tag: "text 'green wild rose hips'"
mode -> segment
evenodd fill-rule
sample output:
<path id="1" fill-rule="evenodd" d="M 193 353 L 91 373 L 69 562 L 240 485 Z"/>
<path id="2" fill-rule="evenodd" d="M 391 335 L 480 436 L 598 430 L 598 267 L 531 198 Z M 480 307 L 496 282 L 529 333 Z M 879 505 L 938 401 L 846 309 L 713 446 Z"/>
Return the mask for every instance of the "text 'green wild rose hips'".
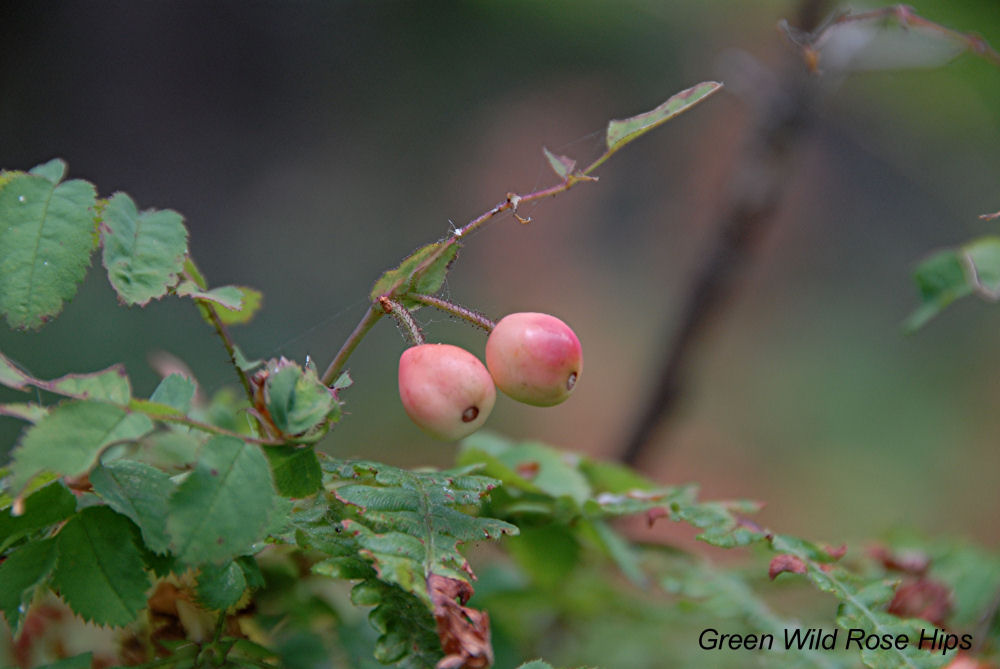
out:
<path id="1" fill-rule="evenodd" d="M 497 386 L 511 398 L 534 406 L 553 406 L 567 399 L 578 381 L 583 365 L 581 344 L 572 329 L 558 318 L 544 313 L 523 312 L 508 315 L 499 321 L 491 332 L 486 345 L 486 364 Z"/>
<path id="2" fill-rule="evenodd" d="M 484 424 L 495 403 L 496 391 L 492 377 L 477 357 L 462 348 L 446 344 L 422 344 L 406 349 L 400 357 L 398 377 L 400 397 L 406 413 L 419 427 L 432 436 L 446 440 L 457 440 L 472 433 Z"/>

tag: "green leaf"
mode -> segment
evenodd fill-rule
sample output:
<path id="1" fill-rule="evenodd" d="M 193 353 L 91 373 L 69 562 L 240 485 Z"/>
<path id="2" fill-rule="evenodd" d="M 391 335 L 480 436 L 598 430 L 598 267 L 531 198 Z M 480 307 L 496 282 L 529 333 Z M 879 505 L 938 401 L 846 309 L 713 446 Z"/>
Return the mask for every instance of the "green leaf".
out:
<path id="1" fill-rule="evenodd" d="M 407 293 L 432 294 L 440 290 L 451 264 L 457 256 L 459 245 L 457 240 L 452 239 L 429 244 L 419 249 L 403 260 L 397 268 L 386 272 L 376 281 L 369 296 L 374 301 L 383 296 L 397 298 L 406 308 L 417 308 L 421 303 L 405 297 Z"/>
<path id="2" fill-rule="evenodd" d="M 618 463 L 593 460 L 586 458 L 580 461 L 579 466 L 580 470 L 584 475 L 595 492 L 624 493 L 635 491 L 651 490 L 656 487 L 654 483 L 634 470 L 624 465 Z"/>
<path id="3" fill-rule="evenodd" d="M 20 370 L 14 363 L 0 353 L 0 384 L 18 390 L 23 390 L 31 386 L 56 394 L 77 399 L 87 399 L 104 400 L 117 404 L 127 404 L 131 395 L 131 386 L 124 367 L 118 363 L 98 372 L 79 374 L 69 374 L 51 381 L 37 379 Z"/>
<path id="4" fill-rule="evenodd" d="M 14 515 L 12 507 L 0 511 L 0 552 L 4 551 L 16 541 L 38 530 L 46 528 L 71 516 L 76 510 L 76 497 L 60 482 L 53 482 L 39 489 L 25 498 L 23 512 L 19 515 Z"/>
<path id="5" fill-rule="evenodd" d="M 183 269 L 185 276 L 191 280 L 198 289 L 207 290 L 208 286 L 205 277 L 189 255 L 185 260 Z"/>
<path id="6" fill-rule="evenodd" d="M 248 587 L 252 589 L 256 589 L 263 588 L 266 584 L 263 574 L 257 561 L 253 556 L 242 556 L 236 559 L 236 563 L 242 571 Z"/>
<path id="7" fill-rule="evenodd" d="M 55 158 L 46 163 L 36 166 L 30 170 L 30 174 L 42 177 L 54 184 L 57 184 L 64 179 L 68 168 L 66 162 L 58 158 Z"/>
<path id="8" fill-rule="evenodd" d="M 237 603 L 247 589 L 248 585 L 244 571 L 237 562 L 231 561 L 221 565 L 203 565 L 198 579 L 196 593 L 200 603 L 212 610 L 225 610 Z"/>
<path id="9" fill-rule="evenodd" d="M 195 469 L 169 499 L 167 529 L 171 541 L 171 551 L 190 565 L 209 562 L 219 564 L 248 551 L 253 543 L 262 539 L 269 514 L 275 502 L 275 491 L 267 460 L 258 447 L 231 437 L 216 436 L 203 446 L 201 456 Z"/>
<path id="10" fill-rule="evenodd" d="M 949 586 L 954 593 L 955 607 L 949 619 L 949 627 L 972 629 L 979 622 L 983 614 L 991 605 L 991 600 L 1000 589 L 1000 556 L 976 546 L 947 540 L 940 545 L 931 548 L 932 577 L 940 580 Z"/>
<path id="11" fill-rule="evenodd" d="M 0 384 L 13 389 L 22 390 L 26 388 L 30 385 L 31 377 L 25 373 L 8 358 L 0 352 Z"/>
<path id="12" fill-rule="evenodd" d="M 3 585 L 0 589 L 0 609 L 16 635 L 24 614 L 33 597 L 35 590 L 47 577 L 55 562 L 55 539 L 50 538 L 26 544 L 9 555 L 0 565 L 0 581 Z"/>
<path id="13" fill-rule="evenodd" d="M 233 354 L 235 365 L 241 370 L 245 372 L 251 371 L 265 363 L 262 359 L 249 360 L 242 351 L 239 346 L 234 346 Z"/>
<path id="14" fill-rule="evenodd" d="M 991 300 L 996 300 L 1000 295 L 1000 236 L 985 236 L 958 248 L 940 251 L 918 265 L 914 275 L 920 294 L 921 306 L 904 322 L 904 329 L 909 332 L 917 330 L 956 300 L 977 292 Z"/>
<path id="15" fill-rule="evenodd" d="M 638 587 L 643 588 L 648 585 L 648 579 L 639 564 L 638 557 L 630 544 L 602 520 L 594 520 L 584 524 L 584 529 L 590 530 L 595 540 L 629 580 Z"/>
<path id="16" fill-rule="evenodd" d="M 434 669 L 443 655 L 434 620 L 424 602 L 408 592 L 377 580 L 370 580 L 357 584 L 351 593 L 351 601 L 358 606 L 375 605 L 369 616 L 369 622 L 380 634 L 374 649 L 374 658 L 384 664 L 396 663 L 400 666 L 424 669 Z"/>
<path id="17" fill-rule="evenodd" d="M 196 386 L 192 380 L 179 374 L 174 373 L 164 378 L 154 391 L 150 398 L 152 402 L 164 404 L 178 410 L 181 414 L 186 414 L 190 409 L 192 400 L 196 390 Z"/>
<path id="18" fill-rule="evenodd" d="M 340 503 L 341 524 L 347 537 L 353 536 L 365 557 L 371 561 L 381 579 L 418 596 L 430 607 L 425 578 L 432 573 L 469 582 L 468 563 L 458 549 L 460 543 L 484 540 L 517 533 L 516 526 L 495 519 L 473 517 L 459 508 L 479 505 L 481 500 L 497 483 L 494 479 L 468 474 L 469 470 L 447 471 L 411 471 L 377 463 L 359 462 L 323 462 L 327 477 L 326 484 Z"/>
<path id="19" fill-rule="evenodd" d="M 616 151 L 629 142 L 677 116 L 722 88 L 722 84 L 710 81 L 701 83 L 674 95 L 665 102 L 652 110 L 623 120 L 613 120 L 609 122 L 606 135 L 606 141 L 609 152 Z"/>
<path id="20" fill-rule="evenodd" d="M 66 402 L 55 407 L 44 420 L 29 428 L 13 453 L 12 488 L 18 491 L 35 475 L 45 470 L 68 476 L 76 476 L 91 470 L 103 448 L 115 442 L 134 440 L 152 430 L 153 425 L 145 415 L 131 414 L 119 407 L 92 400 Z"/>
<path id="21" fill-rule="evenodd" d="M 573 173 L 576 167 L 576 161 L 565 156 L 552 153 L 547 148 L 543 147 L 543 152 L 551 167 L 560 178 L 567 180 Z"/>
<path id="22" fill-rule="evenodd" d="M 484 472 L 501 480 L 503 485 L 489 505 L 489 513 L 505 519 L 529 518 L 537 522 L 552 521 L 568 525 L 578 525 L 581 517 L 594 521 L 602 518 L 650 512 L 650 522 L 661 516 L 688 523 L 703 530 L 698 538 L 714 545 L 726 547 L 745 545 L 762 540 L 761 533 L 744 526 L 737 515 L 758 510 L 758 503 L 743 501 L 700 502 L 695 486 L 654 487 L 648 480 L 618 465 L 593 461 L 578 454 L 565 453 L 536 442 L 518 444 L 486 432 L 479 432 L 464 440 L 457 460 L 460 465 L 482 467 Z M 591 531 L 589 535 L 622 564 L 622 553 L 615 554 L 612 546 Z"/>
<path id="23" fill-rule="evenodd" d="M 315 451 L 307 447 L 276 446 L 274 447 L 265 447 L 264 451 L 269 461 L 278 493 L 285 497 L 296 498 L 306 497 L 313 494 L 322 488 L 322 472 Z"/>
<path id="24" fill-rule="evenodd" d="M 866 579 L 853 575 L 839 565 L 818 561 L 817 557 L 829 558 L 828 553 L 821 548 L 803 540 L 775 534 L 770 539 L 771 548 L 777 553 L 795 556 L 806 568 L 806 577 L 818 588 L 833 595 L 841 602 L 837 622 L 844 629 L 860 629 L 874 636 L 906 634 L 911 642 L 916 642 L 922 628 L 928 627 L 926 622 L 900 619 L 883 611 L 895 592 L 895 582 L 879 579 Z M 894 647 L 874 651 L 866 649 L 861 651 L 862 662 L 873 669 L 936 669 L 946 664 L 954 652 L 946 656 L 909 645 L 902 649 Z"/>
<path id="25" fill-rule="evenodd" d="M 187 431 L 187 428 L 181 428 L 155 432 L 142 440 L 140 448 L 135 451 L 134 457 L 160 469 L 167 470 L 186 470 L 196 462 L 203 442 L 206 438 L 204 433 Z"/>
<path id="26" fill-rule="evenodd" d="M 553 669 L 552 665 L 539 659 L 537 659 L 525 663 L 519 666 L 517 669 Z"/>
<path id="27" fill-rule="evenodd" d="M 312 370 L 304 371 L 296 364 L 290 362 L 268 377 L 266 389 L 267 407 L 274 424 L 283 434 L 300 435 L 320 426 L 338 407 L 330 392 L 316 376 Z"/>
<path id="28" fill-rule="evenodd" d="M 126 304 L 144 306 L 151 300 L 161 298 L 177 280 L 177 275 L 182 270 L 187 251 L 187 232 L 181 215 L 171 210 L 150 210 L 139 213 L 133 199 L 123 193 L 118 193 L 110 198 L 103 211 L 103 261 L 109 280 L 121 300 Z"/>
<path id="29" fill-rule="evenodd" d="M 915 271 L 914 278 L 919 290 L 922 304 L 904 323 L 905 330 L 911 332 L 919 329 L 954 301 L 972 293 L 973 289 L 967 280 L 962 260 L 956 251 L 950 250 L 937 253 L 920 264 Z"/>
<path id="30" fill-rule="evenodd" d="M 141 399 L 132 399 L 128 404 L 128 410 L 142 414 L 154 420 L 184 416 L 179 410 L 169 405 L 140 398 Z"/>
<path id="31" fill-rule="evenodd" d="M 206 291 L 201 289 L 195 284 L 189 281 L 184 281 L 177 286 L 175 293 L 182 297 L 190 297 L 196 300 L 203 300 L 213 303 L 218 308 L 225 308 L 235 311 L 240 311 L 243 307 L 244 294 L 238 286 L 225 286 Z"/>
<path id="32" fill-rule="evenodd" d="M 538 493 L 557 498 L 564 495 L 581 504 L 590 496 L 589 484 L 566 456 L 558 451 L 537 443 L 516 444 L 486 431 L 476 433 L 463 441 L 457 462 L 461 466 L 482 465 L 484 473 L 502 480 L 505 486 L 532 493 Z"/>
<path id="33" fill-rule="evenodd" d="M 505 540 L 504 546 L 520 567 L 536 582 L 546 588 L 553 589 L 564 583 L 566 576 L 579 564 L 581 556 L 580 544 L 574 533 L 567 528 L 556 525 L 547 525 L 540 527 L 521 527 L 518 535 Z"/>
<path id="34" fill-rule="evenodd" d="M 16 418 L 32 423 L 39 423 L 49 412 L 48 408 L 38 404 L 30 403 L 11 403 L 9 404 L 0 404 L 0 415 Z"/>
<path id="35" fill-rule="evenodd" d="M 40 669 L 91 669 L 93 660 L 91 651 L 83 654 L 57 661 L 39 668 Z"/>
<path id="36" fill-rule="evenodd" d="M 331 387 L 335 391 L 342 390 L 351 387 L 353 384 L 353 380 L 350 375 L 349 371 L 345 371 L 336 379 Z"/>
<path id="37" fill-rule="evenodd" d="M 220 304 L 216 306 L 216 312 L 224 325 L 236 325 L 248 323 L 256 314 L 262 305 L 263 295 L 260 291 L 246 286 L 230 286 L 224 288 L 235 288 L 240 294 L 240 305 L 237 309 Z"/>
<path id="38" fill-rule="evenodd" d="M 140 528 L 145 545 L 153 552 L 163 553 L 167 551 L 169 542 L 166 532 L 166 518 L 164 511 L 175 486 L 166 474 L 151 466 L 131 460 L 119 460 L 97 466 L 90 474 L 90 480 L 95 492 L 103 498 L 111 508 L 131 519 Z"/>
<path id="39" fill-rule="evenodd" d="M 125 368 L 120 364 L 116 364 L 106 369 L 95 373 L 78 374 L 69 374 L 49 382 L 32 382 L 35 386 L 54 393 L 78 399 L 86 399 L 101 400 L 117 404 L 127 404 L 131 396 L 131 387 Z"/>
<path id="40" fill-rule="evenodd" d="M 531 471 L 530 481 L 533 486 L 555 499 L 565 495 L 581 505 L 593 495 L 590 486 L 578 467 L 578 458 L 575 454 L 563 453 L 537 442 L 527 442 L 509 446 L 501 453 L 494 454 L 500 461 L 515 471 Z"/>
<path id="41" fill-rule="evenodd" d="M 82 180 L 71 180 L 57 185 L 44 176 L 22 174 L 14 177 L 0 189 L 0 310 L 11 327 L 23 329 L 37 328 L 61 311 L 64 301 L 72 298 L 85 274 L 95 242 L 93 212 L 97 193 L 92 185 Z M 43 165 L 39 170 L 49 176 L 53 175 L 55 170 Z"/>
<path id="42" fill-rule="evenodd" d="M 774 635 L 776 639 L 782 638 L 786 630 L 791 631 L 801 626 L 797 621 L 783 618 L 773 612 L 767 602 L 753 591 L 743 574 L 730 568 L 722 568 L 703 560 L 672 552 L 666 547 L 650 547 L 645 552 L 646 562 L 653 561 L 660 574 L 660 585 L 667 592 L 682 599 L 681 612 L 685 617 L 702 611 L 717 627 L 724 621 L 740 620 L 753 632 Z M 812 666 L 822 669 L 847 669 L 857 664 L 848 653 L 805 649 L 799 650 L 793 645 L 781 654 L 795 658 L 787 665 L 798 667 Z"/>
<path id="43" fill-rule="evenodd" d="M 146 605 L 145 593 L 150 583 L 144 567 L 141 551 L 132 540 L 133 526 L 128 519 L 103 506 L 85 508 L 65 524 L 57 536 L 57 558 L 52 582 L 66 603 L 83 619 L 102 625 L 122 626 L 132 622 Z"/>
<path id="44" fill-rule="evenodd" d="M 977 288 L 994 297 L 1000 290 L 1000 237 L 992 236 L 986 236 L 962 246 L 962 252 L 966 255 L 968 262 L 967 269 L 971 269 L 974 274 L 968 278 Z"/>

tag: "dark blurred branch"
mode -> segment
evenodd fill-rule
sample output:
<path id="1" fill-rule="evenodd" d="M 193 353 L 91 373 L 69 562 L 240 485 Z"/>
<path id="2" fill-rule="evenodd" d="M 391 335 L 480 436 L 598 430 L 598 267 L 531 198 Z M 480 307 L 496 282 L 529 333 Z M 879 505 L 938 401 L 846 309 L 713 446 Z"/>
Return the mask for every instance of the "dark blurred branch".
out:
<path id="1" fill-rule="evenodd" d="M 773 221 L 786 188 L 793 154 L 812 116 L 818 82 L 808 74 L 800 59 L 791 56 L 771 88 L 757 91 L 762 98 L 755 108 L 755 116 L 750 126 L 743 153 L 731 177 L 729 192 L 716 228 L 718 232 L 695 275 L 680 312 L 679 324 L 667 349 L 647 404 L 633 424 L 634 428 L 625 443 L 621 458 L 626 464 L 637 465 L 656 431 L 674 414 L 686 371 L 686 365 L 691 359 L 695 345 L 738 287 L 752 258 L 752 248 Z M 817 26 L 824 12 L 825 0 L 805 0 L 799 5 L 798 22 L 807 33 Z"/>

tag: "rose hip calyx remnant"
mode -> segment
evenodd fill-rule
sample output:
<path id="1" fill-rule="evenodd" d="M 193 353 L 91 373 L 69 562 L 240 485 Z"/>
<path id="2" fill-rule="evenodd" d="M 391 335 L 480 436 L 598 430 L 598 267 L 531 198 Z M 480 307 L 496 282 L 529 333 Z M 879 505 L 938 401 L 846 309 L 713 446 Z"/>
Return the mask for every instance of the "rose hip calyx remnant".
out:
<path id="1" fill-rule="evenodd" d="M 485 423 L 495 403 L 496 391 L 492 377 L 479 359 L 464 349 L 448 344 L 422 344 L 406 349 L 400 357 L 398 374 L 400 398 L 407 414 L 423 431 L 437 438 L 452 441 L 465 437 L 475 431 Z"/>
<path id="2" fill-rule="evenodd" d="M 583 367 L 582 348 L 573 330 L 561 320 L 548 314 L 529 312 L 509 314 L 498 322 L 489 336 L 486 346 L 486 364 L 497 386 L 503 392 L 514 399 L 534 406 L 553 406 L 567 399 L 578 382 Z"/>

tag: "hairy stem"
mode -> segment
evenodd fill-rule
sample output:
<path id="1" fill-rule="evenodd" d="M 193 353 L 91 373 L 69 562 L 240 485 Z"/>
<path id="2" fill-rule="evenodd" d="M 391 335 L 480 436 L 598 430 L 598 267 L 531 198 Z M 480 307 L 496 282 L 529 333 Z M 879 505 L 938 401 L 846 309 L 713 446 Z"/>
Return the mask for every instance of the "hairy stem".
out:
<path id="1" fill-rule="evenodd" d="M 368 332 L 383 315 L 384 311 L 372 303 L 342 346 L 321 377 L 322 382 L 327 386 L 331 386 L 343 370 L 349 357 Z"/>
<path id="2" fill-rule="evenodd" d="M 386 296 L 381 296 L 378 301 L 384 312 L 393 316 L 401 327 L 406 335 L 411 345 L 421 345 L 426 343 L 423 333 L 413 317 L 409 309 L 398 302 Z"/>
<path id="3" fill-rule="evenodd" d="M 433 307 L 451 315 L 458 317 L 490 333 L 497 323 L 481 313 L 437 297 L 429 295 L 410 293 L 408 297 L 425 305 Z"/>

